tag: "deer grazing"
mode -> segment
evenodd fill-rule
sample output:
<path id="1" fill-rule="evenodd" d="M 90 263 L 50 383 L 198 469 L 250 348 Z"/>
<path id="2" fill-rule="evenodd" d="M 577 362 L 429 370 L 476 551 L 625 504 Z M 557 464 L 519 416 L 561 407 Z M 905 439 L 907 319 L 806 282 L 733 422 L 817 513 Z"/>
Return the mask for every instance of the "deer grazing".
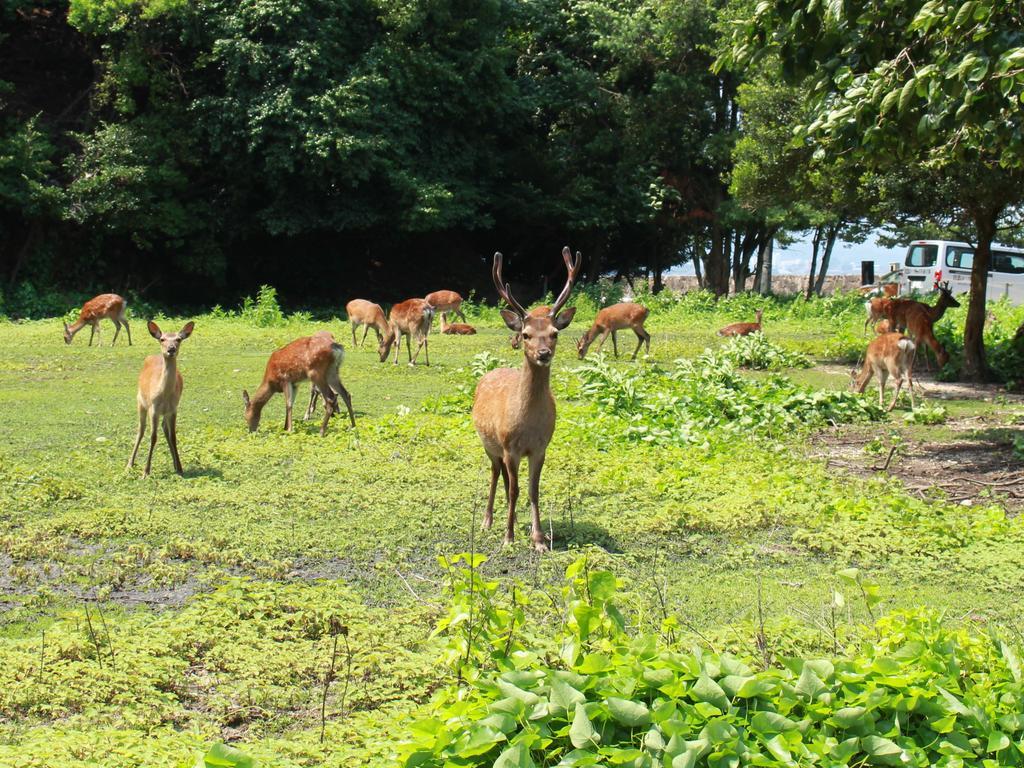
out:
<path id="1" fill-rule="evenodd" d="M 346 304 L 346 313 L 351 326 L 353 346 L 360 346 L 364 344 L 369 328 L 374 327 L 379 344 L 388 332 L 388 323 L 383 310 L 378 304 L 362 299 L 354 299 Z M 361 342 L 357 343 L 356 338 L 356 331 L 359 326 L 364 326 L 364 331 Z"/>
<path id="2" fill-rule="evenodd" d="M 182 476 L 183 470 L 177 446 L 176 423 L 177 410 L 183 388 L 183 378 L 177 367 L 177 355 L 181 343 L 190 336 L 194 328 L 194 322 L 188 321 L 178 333 L 164 334 L 155 322 L 150 321 L 147 326 L 150 333 L 161 345 L 161 354 L 146 356 L 138 381 L 137 402 L 139 423 L 137 435 L 127 468 L 134 467 L 140 445 L 145 433 L 147 421 L 151 424 L 150 445 L 143 476 L 148 477 L 151 471 L 151 464 L 157 437 L 157 428 L 161 421 L 164 434 L 172 459 L 175 472 Z"/>
<path id="3" fill-rule="evenodd" d="M 551 311 L 551 307 L 547 305 L 541 305 L 530 310 L 527 314 L 528 317 L 545 317 L 549 315 Z M 510 344 L 513 350 L 519 350 L 522 342 L 522 336 L 521 332 L 515 332 L 510 337 Z"/>
<path id="4" fill-rule="evenodd" d="M 449 290 L 440 290 L 431 293 L 424 297 L 424 300 L 433 307 L 435 312 L 440 314 L 441 319 L 445 321 L 448 311 L 458 316 L 462 323 L 466 324 L 467 320 L 461 310 L 461 305 L 463 298 L 457 292 Z"/>
<path id="5" fill-rule="evenodd" d="M 330 332 L 321 331 L 310 336 L 297 339 L 272 353 L 267 363 L 262 383 L 250 399 L 248 392 L 243 390 L 243 400 L 245 407 L 245 417 L 250 433 L 258 428 L 263 408 L 275 393 L 283 392 L 286 400 L 285 431 L 292 432 L 292 413 L 296 392 L 296 384 L 308 379 L 315 388 L 307 418 L 315 406 L 315 395 L 317 391 L 325 397 L 325 412 L 319 435 L 325 436 L 330 417 L 337 409 L 337 395 L 341 396 L 347 407 L 351 423 L 355 428 L 355 422 L 350 395 L 340 380 L 339 369 L 344 357 L 343 347 L 335 342 Z"/>
<path id="6" fill-rule="evenodd" d="M 124 298 L 116 294 L 109 293 L 99 295 L 85 302 L 80 311 L 78 319 L 70 327 L 64 322 L 64 340 L 66 344 L 70 344 L 77 333 L 88 324 L 91 328 L 89 346 L 93 344 L 93 339 L 99 329 L 100 320 L 109 319 L 114 323 L 116 329 L 111 346 L 114 345 L 123 325 L 127 333 L 129 346 L 132 344 L 130 328 L 126 318 L 127 303 Z"/>
<path id="7" fill-rule="evenodd" d="M 592 325 L 577 342 L 578 358 L 584 359 L 590 346 L 595 339 L 600 336 L 598 352 L 602 349 L 605 340 L 611 335 L 615 357 L 618 357 L 616 331 L 631 328 L 639 340 L 631 359 L 635 360 L 641 347 L 646 343 L 646 352 L 650 353 L 650 337 L 643 325 L 650 311 L 640 304 L 626 302 L 613 305 L 599 310 Z"/>
<path id="8" fill-rule="evenodd" d="M 752 323 L 746 322 L 733 323 L 724 327 L 717 332 L 719 336 L 727 337 L 740 336 L 745 336 L 753 333 L 762 331 L 762 320 L 763 310 L 759 308 L 756 312 L 756 321 Z"/>
<path id="9" fill-rule="evenodd" d="M 410 366 L 414 366 L 420 350 L 424 350 L 427 366 L 430 366 L 429 359 L 428 336 L 436 308 L 424 299 L 413 298 L 392 306 L 389 318 L 389 330 L 379 347 L 380 362 L 386 362 L 393 344 L 395 345 L 394 364 L 398 364 L 399 353 L 403 336 L 405 337 Z M 411 351 L 411 341 L 414 336 L 419 344 L 415 356 Z"/>
<path id="10" fill-rule="evenodd" d="M 500 312 L 510 331 L 523 334 L 524 363 L 521 369 L 499 368 L 484 374 L 476 387 L 472 412 L 473 423 L 491 463 L 491 473 L 488 501 L 483 522 L 484 529 L 491 529 L 498 476 L 503 479 L 508 505 L 507 525 L 504 540 L 509 545 L 514 539 L 519 483 L 519 466 L 525 456 L 529 461 L 529 496 L 532 515 L 531 536 L 534 547 L 539 551 L 546 550 L 548 544 L 541 528 L 539 505 L 539 482 L 547 448 L 553 434 L 556 416 L 555 403 L 550 386 L 550 367 L 556 348 L 558 333 L 569 325 L 575 313 L 575 307 L 560 311 L 568 298 L 582 261 L 578 252 L 574 261 L 567 246 L 562 252 L 568 273 L 566 284 L 548 313 L 542 316 L 530 316 L 512 295 L 501 274 L 502 254 L 495 253 L 492 269 L 492 278 L 500 296 L 511 308 Z"/>
<path id="11" fill-rule="evenodd" d="M 896 390 L 892 401 L 887 410 L 891 411 L 895 406 L 903 384 L 905 374 L 910 394 L 912 411 L 914 406 L 912 370 L 915 356 L 916 346 L 912 340 L 899 333 L 883 333 L 872 340 L 867 347 L 863 368 L 858 376 L 855 369 L 850 372 L 852 389 L 862 394 L 873 375 L 877 375 L 879 382 L 879 406 L 884 408 L 884 396 L 887 378 L 892 375 L 896 382 Z"/>
<path id="12" fill-rule="evenodd" d="M 476 329 L 471 325 L 464 323 L 457 323 L 451 324 L 447 323 L 445 315 L 441 314 L 441 333 L 451 335 L 473 335 L 477 333 Z"/>
<path id="13" fill-rule="evenodd" d="M 895 299 L 889 304 L 886 310 L 888 320 L 893 331 L 906 331 L 919 347 L 922 342 L 932 349 L 940 368 L 948 362 L 949 354 L 934 335 L 933 327 L 943 316 L 947 308 L 960 306 L 959 302 L 953 297 L 948 282 L 937 286 L 940 294 L 938 301 L 934 306 L 911 300 Z"/>

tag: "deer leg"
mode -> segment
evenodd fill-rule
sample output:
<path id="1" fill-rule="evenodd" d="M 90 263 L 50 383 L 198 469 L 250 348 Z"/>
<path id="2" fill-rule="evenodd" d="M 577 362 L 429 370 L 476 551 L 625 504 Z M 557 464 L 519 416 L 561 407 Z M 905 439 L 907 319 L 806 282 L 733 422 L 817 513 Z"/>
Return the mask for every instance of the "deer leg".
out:
<path id="1" fill-rule="evenodd" d="M 911 404 L 911 412 L 915 409 L 913 388 L 912 367 L 908 367 L 906 373 Z"/>
<path id="2" fill-rule="evenodd" d="M 606 330 L 603 333 L 599 342 L 598 351 L 599 354 L 603 347 L 603 345 L 608 337 L 610 332 Z"/>
<path id="3" fill-rule="evenodd" d="M 508 506 L 507 527 L 504 541 L 506 545 L 511 544 L 514 540 L 516 516 L 516 507 L 519 491 L 518 474 L 520 459 L 509 454 L 505 454 L 504 459 L 505 469 L 508 475 Z"/>
<path id="4" fill-rule="evenodd" d="M 618 358 L 617 343 L 617 333 L 614 329 L 611 333 L 613 344 L 613 351 L 615 358 Z"/>
<path id="5" fill-rule="evenodd" d="M 121 329 L 121 325 L 119 320 L 115 319 L 113 321 L 115 325 L 115 333 L 112 342 L 111 346 L 113 347 L 115 344 Z"/>
<path id="6" fill-rule="evenodd" d="M 304 420 L 309 420 L 315 412 L 317 402 L 320 393 L 316 385 L 312 385 L 311 388 L 310 398 L 307 410 L 304 416 Z"/>
<path id="7" fill-rule="evenodd" d="M 453 310 L 458 316 L 463 323 L 467 323 L 467 320 L 461 309 L 461 305 Z"/>
<path id="8" fill-rule="evenodd" d="M 350 327 L 352 335 L 352 339 L 353 347 L 357 347 L 356 333 L 357 325 L 354 321 L 350 321 Z M 365 334 L 364 337 L 365 340 Z"/>
<path id="9" fill-rule="evenodd" d="M 93 340 L 97 330 L 96 326 L 97 325 L 93 324 L 89 327 L 91 328 L 89 346 L 91 347 L 93 343 Z"/>
<path id="10" fill-rule="evenodd" d="M 489 530 L 493 524 L 493 509 L 497 486 L 497 482 L 499 475 L 503 475 L 503 469 L 501 459 L 491 458 L 491 475 L 488 494 L 488 500 L 482 525 L 482 530 Z"/>
<path id="11" fill-rule="evenodd" d="M 878 371 L 879 387 L 879 407 L 884 407 L 884 395 L 888 374 L 884 368 Z"/>
<path id="12" fill-rule="evenodd" d="M 900 376 L 895 379 L 896 383 L 895 392 L 894 396 L 886 412 L 891 412 L 895 407 L 901 390 L 903 385 L 903 378 Z"/>
<path id="13" fill-rule="evenodd" d="M 411 348 L 412 334 L 406 335 L 406 341 L 407 355 L 409 364 L 413 364 L 413 358 Z M 418 357 L 419 347 L 417 351 L 417 355 Z"/>
<path id="14" fill-rule="evenodd" d="M 288 433 L 292 431 L 292 412 L 296 391 L 295 385 L 291 382 L 287 382 L 284 387 L 286 410 L 285 429 Z"/>
<path id="15" fill-rule="evenodd" d="M 355 428 L 355 424 L 354 413 L 350 394 L 341 382 L 337 368 L 333 368 L 328 371 L 328 384 L 333 391 L 339 394 L 346 405 L 349 414 L 352 427 Z"/>
<path id="16" fill-rule="evenodd" d="M 360 343 L 360 347 L 365 346 L 365 341 L 370 327 L 369 323 L 364 326 L 364 333 L 362 339 Z M 378 343 L 380 339 L 380 334 L 377 330 Z"/>
<path id="17" fill-rule="evenodd" d="M 129 346 L 132 346 L 132 342 L 130 328 L 128 321 L 122 317 L 122 322 L 127 333 Z"/>
<path id="18" fill-rule="evenodd" d="M 156 442 L 157 441 L 160 416 L 154 411 L 151 416 L 151 426 L 150 445 L 148 453 L 147 460 L 144 472 L 144 477 L 148 477 L 151 470 L 151 464 Z"/>
<path id="19" fill-rule="evenodd" d="M 635 331 L 638 338 L 637 346 L 632 356 L 632 360 L 635 361 L 641 347 L 644 343 L 644 336 L 641 335 L 639 331 Z"/>
<path id="20" fill-rule="evenodd" d="M 320 433 L 321 437 L 325 435 L 329 421 L 336 409 L 336 397 L 333 391 L 326 375 L 315 374 L 310 376 L 310 380 L 313 387 L 318 390 L 324 399 L 325 407 L 325 414 L 322 421 Z"/>
<path id="21" fill-rule="evenodd" d="M 139 421 L 139 425 L 135 442 L 128 464 L 128 468 L 133 468 L 141 442 L 145 433 L 147 417 L 146 409 L 139 407 L 138 411 Z"/>
<path id="22" fill-rule="evenodd" d="M 163 428 L 165 437 L 170 451 L 175 472 L 180 475 L 183 475 L 183 470 L 177 448 L 176 439 L 176 413 L 167 415 L 163 419 Z"/>
<path id="23" fill-rule="evenodd" d="M 545 458 L 545 454 L 531 455 L 529 459 L 529 496 L 532 516 L 531 531 L 531 537 L 534 547 L 538 551 L 547 551 L 549 543 L 542 530 L 539 508 L 539 481 Z"/>
<path id="24" fill-rule="evenodd" d="M 396 333 L 396 342 L 394 359 L 393 362 L 396 366 L 398 363 L 399 352 L 402 344 L 402 340 L 403 336 L 401 332 Z"/>
<path id="25" fill-rule="evenodd" d="M 428 367 L 430 366 L 429 357 L 429 341 L 427 336 L 424 336 L 421 344 L 423 348 L 425 356 L 425 362 Z"/>

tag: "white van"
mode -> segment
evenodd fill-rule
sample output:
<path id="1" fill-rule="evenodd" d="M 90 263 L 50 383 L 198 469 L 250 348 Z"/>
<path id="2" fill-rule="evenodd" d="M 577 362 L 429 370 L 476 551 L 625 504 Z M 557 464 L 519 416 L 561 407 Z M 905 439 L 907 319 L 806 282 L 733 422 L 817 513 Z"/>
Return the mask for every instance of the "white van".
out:
<path id="1" fill-rule="evenodd" d="M 948 281 L 954 295 L 969 292 L 973 262 L 974 248 L 967 243 L 936 240 L 920 240 L 910 244 L 899 279 L 901 295 L 917 292 L 926 293 L 934 289 L 936 282 Z M 1013 248 L 993 245 L 987 289 L 987 299 L 993 301 L 1005 297 L 1015 305 L 1024 304 L 1024 249 Z"/>

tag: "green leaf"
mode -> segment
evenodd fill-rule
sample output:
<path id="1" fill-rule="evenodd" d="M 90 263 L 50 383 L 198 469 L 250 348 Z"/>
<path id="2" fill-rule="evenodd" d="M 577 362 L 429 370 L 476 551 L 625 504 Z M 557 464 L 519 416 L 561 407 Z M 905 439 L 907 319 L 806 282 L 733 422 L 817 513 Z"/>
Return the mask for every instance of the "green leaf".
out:
<path id="1" fill-rule="evenodd" d="M 723 689 L 712 679 L 706 674 L 702 674 L 690 691 L 691 694 L 697 701 L 709 703 L 716 707 L 722 712 L 728 711 L 729 705 L 729 701 Z"/>
<path id="2" fill-rule="evenodd" d="M 828 688 L 813 670 L 810 665 L 805 664 L 803 668 L 799 679 L 795 687 L 796 691 L 802 694 L 812 701 L 817 699 Z"/>
<path id="3" fill-rule="evenodd" d="M 900 92 L 898 106 L 898 111 L 901 115 L 906 112 L 915 93 L 915 89 L 916 83 L 915 78 L 911 77 L 904 85 Z M 855 577 L 854 581 L 859 584 L 859 579 Z M 849 569 L 854 571 L 857 569 Z"/>
<path id="4" fill-rule="evenodd" d="M 575 711 L 576 706 L 586 701 L 585 695 L 562 680 L 558 678 L 552 678 L 550 681 L 551 692 L 550 697 L 550 703 L 554 711 Z"/>
<path id="5" fill-rule="evenodd" d="M 987 747 L 987 752 L 997 752 L 1007 748 L 1011 745 L 1011 741 L 1005 733 L 996 730 L 989 733 Z"/>
<path id="6" fill-rule="evenodd" d="M 597 746 L 600 742 L 600 736 L 593 726 L 587 714 L 584 704 L 578 702 L 575 709 L 575 715 L 570 730 L 570 740 L 574 747 L 581 749 L 592 746 Z"/>
<path id="7" fill-rule="evenodd" d="M 493 763 L 493 768 L 535 768 L 535 764 L 530 755 L 529 749 L 523 743 L 517 743 L 506 748 Z"/>
<path id="8" fill-rule="evenodd" d="M 868 736 L 861 739 L 860 743 L 863 750 L 877 763 L 898 765 L 909 762 L 909 758 L 901 747 L 890 739 L 877 736 Z"/>
<path id="9" fill-rule="evenodd" d="M 196 761 L 196 768 L 255 768 L 256 763 L 252 757 L 237 749 L 223 743 L 217 743 L 203 756 Z"/>
<path id="10" fill-rule="evenodd" d="M 620 698 L 610 697 L 605 702 L 612 717 L 618 722 L 630 727 L 635 727 L 650 723 L 650 713 L 648 707 L 642 703 Z"/>

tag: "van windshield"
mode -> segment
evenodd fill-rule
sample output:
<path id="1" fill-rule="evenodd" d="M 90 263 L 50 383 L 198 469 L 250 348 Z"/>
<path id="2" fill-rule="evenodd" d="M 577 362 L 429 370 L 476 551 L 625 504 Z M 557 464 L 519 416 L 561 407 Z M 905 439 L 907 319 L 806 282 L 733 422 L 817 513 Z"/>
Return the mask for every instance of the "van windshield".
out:
<path id="1" fill-rule="evenodd" d="M 935 265 L 937 259 L 938 249 L 937 245 L 918 244 L 911 246 L 908 252 L 906 260 L 906 266 L 911 267 L 930 267 Z"/>

